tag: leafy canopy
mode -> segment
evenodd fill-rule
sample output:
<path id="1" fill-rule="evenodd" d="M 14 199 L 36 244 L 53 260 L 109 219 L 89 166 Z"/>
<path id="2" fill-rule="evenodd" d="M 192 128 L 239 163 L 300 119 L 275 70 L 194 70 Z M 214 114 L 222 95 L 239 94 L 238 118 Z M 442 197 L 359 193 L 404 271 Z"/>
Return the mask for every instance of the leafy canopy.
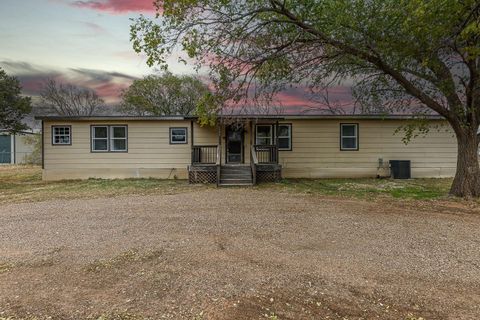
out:
<path id="1" fill-rule="evenodd" d="M 162 115 L 192 115 L 196 114 L 201 103 L 206 97 L 209 92 L 208 87 L 200 80 L 193 76 L 178 76 L 166 71 L 163 75 L 151 75 L 134 81 L 130 87 L 123 91 L 122 96 L 122 109 L 128 113 L 144 116 L 149 115 L 161 116 Z"/>
<path id="2" fill-rule="evenodd" d="M 162 8 L 162 14 L 152 20 L 142 16 L 130 27 L 134 50 L 148 54 L 148 64 L 167 68 L 167 59 L 180 48 L 198 67 L 207 65 L 216 88 L 215 92 L 227 100 L 239 101 L 248 97 L 260 101 L 269 100 L 279 91 L 292 84 L 302 84 L 319 91 L 344 81 L 352 82 L 354 96 L 365 111 L 384 112 L 406 109 L 422 114 L 434 111 L 446 117 L 455 126 L 477 127 L 480 120 L 480 62 L 480 50 L 479 1 L 475 0 L 245 0 L 236 1 L 216 0 L 191 0 L 157 1 L 157 6 Z"/>
<path id="3" fill-rule="evenodd" d="M 4 70 L 0 68 L 0 129 L 13 133 L 29 128 L 21 121 L 31 110 L 31 101 L 30 97 L 21 96 L 21 87 L 18 79 L 12 76 L 8 76 Z"/>

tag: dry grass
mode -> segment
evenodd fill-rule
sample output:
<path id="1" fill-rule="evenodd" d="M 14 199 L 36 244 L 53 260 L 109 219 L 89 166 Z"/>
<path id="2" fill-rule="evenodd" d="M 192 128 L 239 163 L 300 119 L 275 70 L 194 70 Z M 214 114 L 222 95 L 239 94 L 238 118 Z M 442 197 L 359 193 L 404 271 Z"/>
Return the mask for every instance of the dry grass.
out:
<path id="1" fill-rule="evenodd" d="M 0 166 L 0 203 L 15 203 L 47 200 L 54 199 L 97 198 L 133 194 L 139 195 L 162 194 L 175 194 L 185 192 L 190 192 L 206 188 L 212 188 L 212 185 L 190 185 L 186 180 L 134 179 L 117 179 L 111 180 L 99 179 L 52 181 L 42 181 L 41 175 L 41 168 L 37 166 Z M 367 179 L 286 179 L 278 183 L 262 184 L 256 188 L 263 189 L 281 190 L 301 193 L 369 199 L 383 197 L 407 200 L 423 200 L 446 199 L 452 179 L 422 179 L 400 180 L 365 178 Z"/>
<path id="2" fill-rule="evenodd" d="M 16 203 L 48 200 L 53 199 L 97 198 L 131 194 L 141 195 L 158 194 L 174 194 L 184 192 L 190 192 L 202 188 L 208 188 L 208 186 L 198 185 L 189 185 L 187 181 L 183 180 L 137 179 L 117 179 L 111 180 L 99 179 L 52 181 L 42 181 L 42 177 L 41 168 L 37 166 L 0 166 L 0 204 L 5 203 Z"/>
<path id="3" fill-rule="evenodd" d="M 266 184 L 261 186 L 261 188 L 273 188 L 302 193 L 335 196 L 351 197 L 363 199 L 381 198 L 384 197 L 396 199 L 426 200 L 443 199 L 447 198 L 452 199 L 448 194 L 452 179 L 448 178 L 436 179 L 437 178 L 425 179 L 416 179 L 402 180 L 384 179 L 364 178 L 362 179 L 287 179 L 275 184 Z"/>

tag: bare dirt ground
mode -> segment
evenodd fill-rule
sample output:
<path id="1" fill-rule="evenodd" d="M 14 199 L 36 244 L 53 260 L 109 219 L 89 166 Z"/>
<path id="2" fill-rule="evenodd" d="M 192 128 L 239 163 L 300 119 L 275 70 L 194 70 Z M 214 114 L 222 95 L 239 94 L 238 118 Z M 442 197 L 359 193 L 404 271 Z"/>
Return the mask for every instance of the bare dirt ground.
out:
<path id="1" fill-rule="evenodd" d="M 53 200 L 43 202 L 3 205 L 0 209 L 0 318 L 77 319 L 371 319 L 480 319 L 480 215 L 477 209 L 424 202 L 406 204 L 393 200 L 368 201 L 343 199 L 259 189 L 207 189 L 173 195 L 125 196 L 105 199 Z"/>

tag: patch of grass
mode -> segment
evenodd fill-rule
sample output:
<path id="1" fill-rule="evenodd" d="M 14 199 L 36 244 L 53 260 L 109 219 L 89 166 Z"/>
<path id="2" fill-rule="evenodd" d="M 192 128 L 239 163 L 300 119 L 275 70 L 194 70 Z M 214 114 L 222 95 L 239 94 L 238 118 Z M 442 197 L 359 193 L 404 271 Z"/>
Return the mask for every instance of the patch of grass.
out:
<path id="1" fill-rule="evenodd" d="M 363 179 L 284 179 L 280 183 L 260 185 L 259 188 L 280 188 L 285 190 L 303 193 L 362 198 L 390 197 L 401 199 L 408 199 L 423 200 L 438 199 L 447 196 L 452 180 L 453 179 L 414 179 L 404 180 L 382 179 L 367 178 Z"/>
<path id="2" fill-rule="evenodd" d="M 41 168 L 34 166 L 6 166 L 0 168 L 0 204 L 7 203 L 40 201 L 52 199 L 96 198 L 135 194 L 140 195 L 163 194 L 175 194 L 183 192 L 188 192 L 215 187 L 212 185 L 190 185 L 186 180 L 136 179 L 115 179 L 111 180 L 99 179 L 55 181 L 49 182 L 41 180 Z M 362 198 L 388 197 L 400 199 L 410 199 L 421 200 L 438 199 L 447 196 L 452 179 L 421 179 L 399 180 L 366 178 L 364 179 L 286 179 L 278 183 L 262 184 L 256 187 L 259 189 L 284 190 L 296 192 L 323 195 Z"/>
<path id="3" fill-rule="evenodd" d="M 0 263 L 0 274 L 10 271 L 12 269 L 13 265 L 9 263 Z M 2 320 L 1 317 L 0 320 Z"/>
<path id="4" fill-rule="evenodd" d="M 54 199 L 95 198 L 132 194 L 144 195 L 153 194 L 174 194 L 209 187 L 204 185 L 189 185 L 187 181 L 183 180 L 139 179 L 114 179 L 110 180 L 102 179 L 75 180 L 53 181 L 43 181 L 42 178 L 41 168 L 37 166 L 5 166 L 0 168 L 0 203 L 11 203 L 39 201 Z"/>

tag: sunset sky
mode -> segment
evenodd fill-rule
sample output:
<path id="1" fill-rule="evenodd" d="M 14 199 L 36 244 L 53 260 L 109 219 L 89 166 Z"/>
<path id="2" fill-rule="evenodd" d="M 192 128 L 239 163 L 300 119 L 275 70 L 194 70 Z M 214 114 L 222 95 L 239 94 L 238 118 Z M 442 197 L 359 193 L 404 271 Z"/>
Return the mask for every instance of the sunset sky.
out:
<path id="1" fill-rule="evenodd" d="M 155 12 L 151 0 L 1 0 L 0 5 L 0 65 L 6 72 L 19 78 L 22 84 L 25 94 L 36 95 L 45 79 L 51 78 L 91 88 L 97 91 L 107 102 L 114 103 L 118 101 L 121 90 L 127 87 L 135 79 L 157 71 L 147 66 L 144 57 L 138 55 L 133 51 L 129 39 L 130 18 L 135 18 L 141 14 L 151 15 Z M 287 107 L 292 108 L 308 106 L 312 107 L 316 104 L 305 99 L 305 90 L 301 88 L 282 93 L 282 103 Z M 178 63 L 172 58 L 169 70 L 176 74 L 194 73 L 192 68 Z M 340 87 L 335 91 L 342 100 L 349 99 L 349 89 Z"/>

